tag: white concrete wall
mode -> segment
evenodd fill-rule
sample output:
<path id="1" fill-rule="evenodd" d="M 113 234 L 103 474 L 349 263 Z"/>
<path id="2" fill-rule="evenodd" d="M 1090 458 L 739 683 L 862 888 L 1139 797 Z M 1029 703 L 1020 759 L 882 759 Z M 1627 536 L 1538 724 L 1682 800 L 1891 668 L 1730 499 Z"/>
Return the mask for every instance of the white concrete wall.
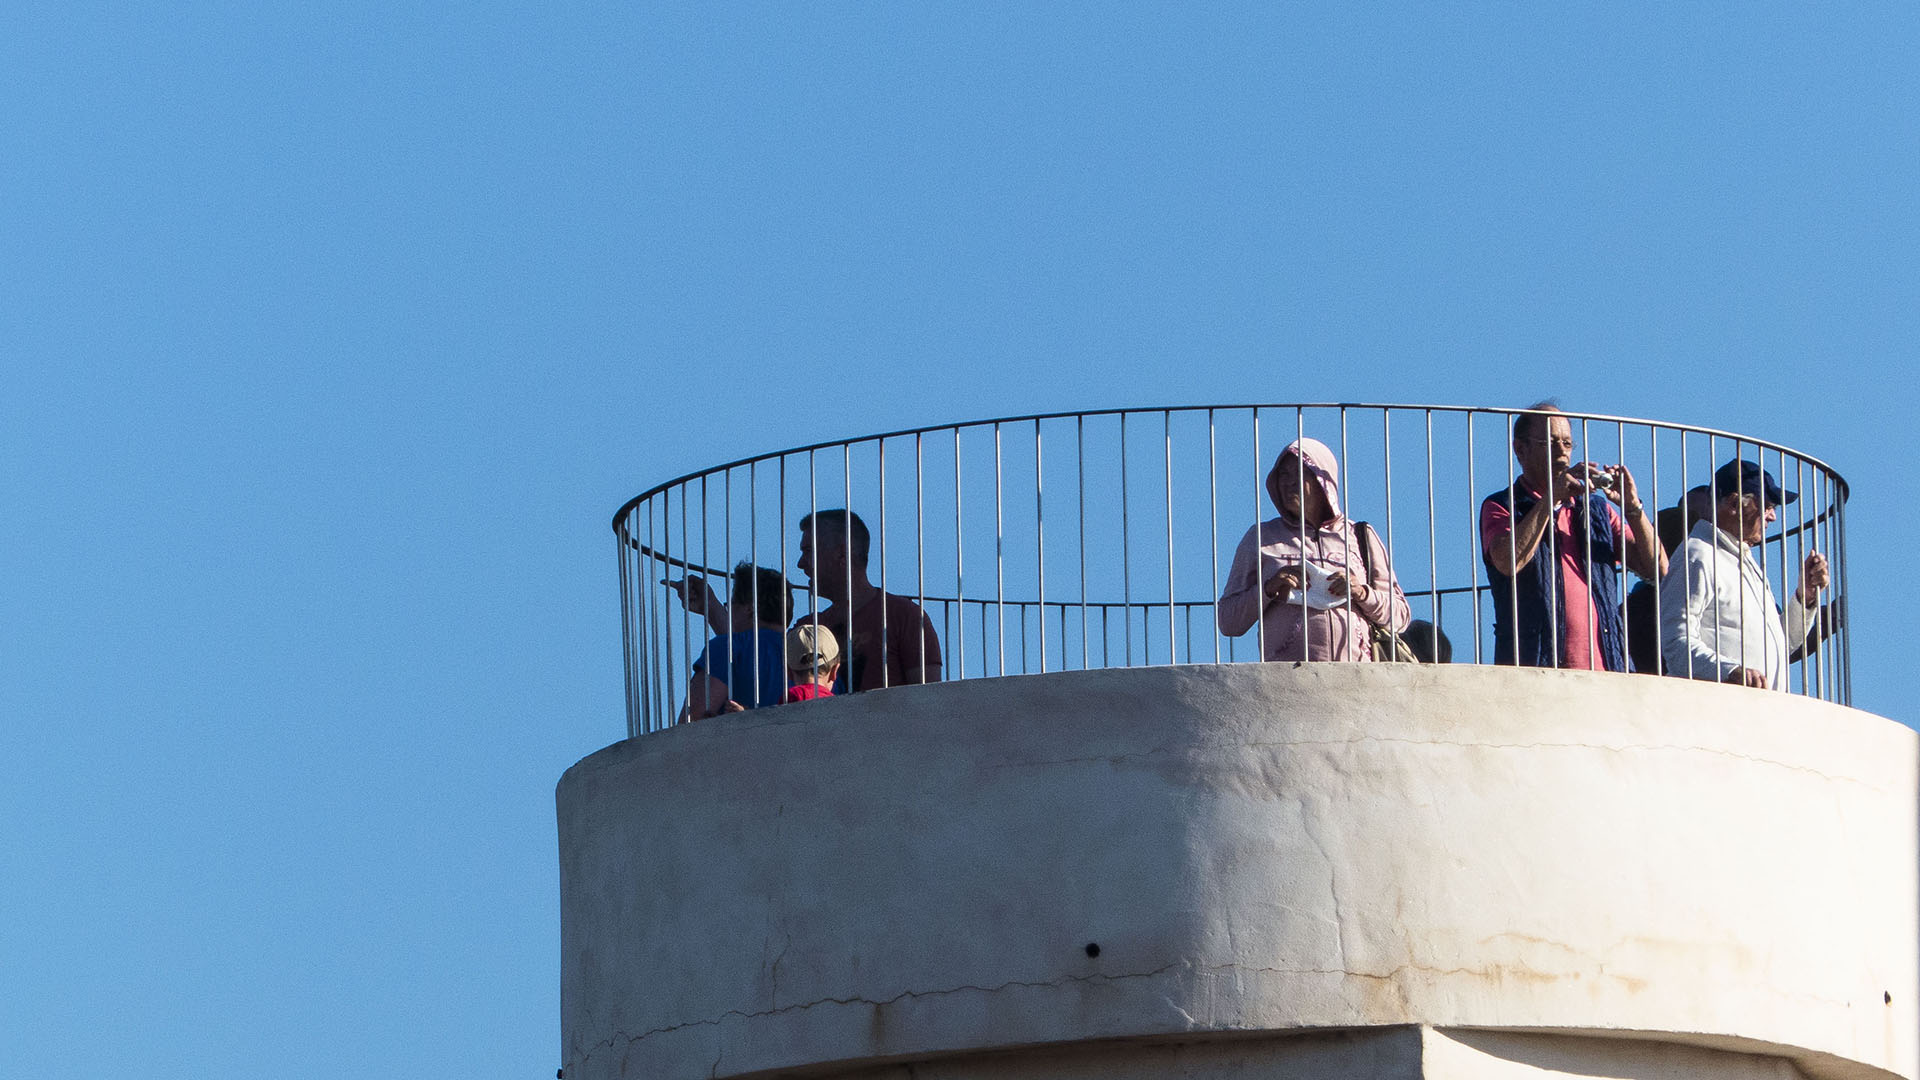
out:
<path id="1" fill-rule="evenodd" d="M 1117 1037 L 1423 1025 L 1656 1036 L 1722 1051 L 1790 1056 L 1810 1077 L 1915 1077 L 1920 1009 L 1916 736 L 1869 714 L 1777 694 L 1652 677 L 1488 668 L 1273 664 L 1068 673 L 910 688 L 705 721 L 612 746 L 573 767 L 559 786 L 563 927 L 563 1059 L 568 1078 L 728 1076 L 819 1062 L 931 1061 L 959 1052 Z"/>

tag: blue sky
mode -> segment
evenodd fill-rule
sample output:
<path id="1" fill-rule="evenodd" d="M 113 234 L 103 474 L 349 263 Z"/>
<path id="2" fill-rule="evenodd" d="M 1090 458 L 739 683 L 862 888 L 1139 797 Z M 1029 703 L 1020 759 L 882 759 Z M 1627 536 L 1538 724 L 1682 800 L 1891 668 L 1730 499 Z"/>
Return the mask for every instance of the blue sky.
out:
<path id="1" fill-rule="evenodd" d="M 1519 406 L 1551 393 L 1573 408 L 1727 428 L 1775 439 L 1833 463 L 1850 481 L 1856 704 L 1908 721 L 1897 629 L 1913 599 L 1898 556 L 1919 490 L 1908 404 L 1918 331 L 1920 13 L 1908 5 L 1161 5 L 215 4 L 14 3 L 0 20 L 0 268 L 9 284 L 0 437 L 10 572 L 0 576 L 0 952 L 10 990 L 0 1029 L 14 1071 L 38 1077 L 550 1076 L 558 1058 L 558 921 L 551 788 L 567 765 L 623 733 L 618 606 L 609 516 L 631 494 L 690 469 L 806 441 L 1003 414 L 1192 402 L 1342 400 Z"/>

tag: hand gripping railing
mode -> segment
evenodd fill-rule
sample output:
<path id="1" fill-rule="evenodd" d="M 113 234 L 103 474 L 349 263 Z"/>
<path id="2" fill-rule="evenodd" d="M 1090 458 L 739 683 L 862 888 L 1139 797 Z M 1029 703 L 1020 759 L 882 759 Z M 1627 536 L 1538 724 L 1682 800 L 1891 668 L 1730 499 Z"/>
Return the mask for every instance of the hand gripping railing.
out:
<path id="1" fill-rule="evenodd" d="M 629 734 L 639 734 L 718 707 L 693 679 L 717 631 L 786 624 L 755 592 L 711 617 L 691 610 L 667 584 L 695 575 L 722 586 L 737 563 L 779 571 L 797 589 L 792 620 L 833 619 L 831 595 L 856 597 L 854 658 L 867 661 L 861 689 L 927 678 L 972 678 L 1122 666 L 1317 658 L 1313 626 L 1329 627 L 1305 583 L 1266 605 L 1245 634 L 1223 635 L 1215 611 L 1244 537 L 1260 522 L 1269 558 L 1245 564 L 1245 581 L 1273 589 L 1274 571 L 1326 556 L 1320 524 L 1289 550 L 1266 482 L 1284 448 L 1305 436 L 1325 444 L 1346 523 L 1368 522 L 1415 617 L 1451 643 L 1452 662 L 1615 666 L 1645 673 L 1742 679 L 1845 704 L 1850 698 L 1843 478 L 1821 462 L 1776 443 L 1718 431 L 1610 416 L 1511 409 L 1353 404 L 1183 406 L 1013 417 L 826 442 L 737 461 L 670 480 L 631 500 L 615 514 Z M 1611 521 L 1628 518 L 1624 482 L 1558 503 L 1554 527 L 1540 510 L 1537 549 L 1524 559 L 1531 497 L 1517 454 L 1540 454 L 1570 436 L 1571 462 L 1624 467 L 1671 560 L 1667 574 L 1646 576 L 1645 554 Z M 871 534 L 865 573 L 835 546 L 839 519 L 809 514 L 851 507 Z M 1795 498 L 1769 516 L 1758 485 L 1721 469 L 1736 459 L 1754 462 Z M 1826 557 L 1830 584 L 1797 597 L 1812 552 Z M 1503 528 L 1501 499 L 1519 499 L 1518 525 Z M 805 547 L 823 555 L 813 580 L 798 564 Z M 1304 489 L 1309 454 L 1288 457 Z M 1350 598 L 1334 604 L 1335 620 L 1357 614 Z M 1304 656 L 1275 655 L 1291 633 Z M 868 604 L 869 587 L 905 599 Z M 753 662 L 752 676 L 785 679 Z M 925 628 L 902 626 L 924 612 Z"/>

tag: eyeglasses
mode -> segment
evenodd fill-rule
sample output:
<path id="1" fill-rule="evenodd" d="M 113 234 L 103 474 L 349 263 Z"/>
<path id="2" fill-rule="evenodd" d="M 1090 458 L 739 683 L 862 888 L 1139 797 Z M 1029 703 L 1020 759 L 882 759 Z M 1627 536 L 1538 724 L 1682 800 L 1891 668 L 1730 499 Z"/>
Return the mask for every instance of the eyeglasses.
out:
<path id="1" fill-rule="evenodd" d="M 1571 451 L 1574 445 L 1572 437 L 1547 439 L 1536 437 L 1522 437 L 1518 441 L 1530 444 L 1550 444 L 1554 447 Z"/>

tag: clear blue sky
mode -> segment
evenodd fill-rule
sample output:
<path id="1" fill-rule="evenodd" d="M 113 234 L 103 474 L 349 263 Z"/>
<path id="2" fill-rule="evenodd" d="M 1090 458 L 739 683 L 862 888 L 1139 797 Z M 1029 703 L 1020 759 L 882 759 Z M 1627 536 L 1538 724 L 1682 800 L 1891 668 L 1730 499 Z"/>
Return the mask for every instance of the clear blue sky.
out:
<path id="1" fill-rule="evenodd" d="M 0 346 L 6 573 L 0 576 L 0 958 L 5 1073 L 36 1077 L 550 1077 L 558 1061 L 558 914 L 552 787 L 565 767 L 624 731 L 611 511 L 642 488 L 695 467 L 813 439 L 1028 411 L 1233 400 L 1380 400 L 1516 406 L 1555 393 L 1568 407 L 1697 423 L 1779 439 L 1835 464 L 1852 482 L 1856 703 L 1913 721 L 1903 683 L 1914 589 L 1903 565 L 1919 490 L 1910 415 L 1920 303 L 1920 10 L 1911 5 L 1281 4 L 1027 6 L 69 2 L 19 1 L 0 12 Z"/>

